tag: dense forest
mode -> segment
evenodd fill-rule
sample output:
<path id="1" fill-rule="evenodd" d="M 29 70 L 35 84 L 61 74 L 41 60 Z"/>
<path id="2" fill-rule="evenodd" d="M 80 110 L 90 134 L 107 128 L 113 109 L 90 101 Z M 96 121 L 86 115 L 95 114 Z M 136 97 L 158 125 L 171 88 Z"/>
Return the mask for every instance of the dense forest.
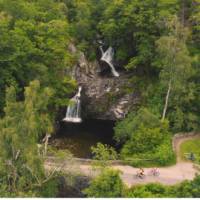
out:
<path id="1" fill-rule="evenodd" d="M 148 184 L 127 188 L 120 178 L 120 172 L 109 168 L 107 161 L 119 159 L 137 167 L 152 166 L 168 166 L 176 163 L 176 156 L 172 146 L 173 135 L 182 132 L 198 132 L 200 128 L 200 11 L 200 0 L 194 0 L 55 0 L 0 0 L 0 145 L 0 197 L 55 197 L 59 196 L 60 181 L 63 177 L 67 183 L 79 175 L 47 170 L 43 166 L 48 154 L 73 159 L 73 155 L 69 151 L 63 152 L 54 152 L 48 145 L 48 136 L 56 133 L 57 124 L 61 111 L 69 105 L 71 97 L 77 89 L 79 85 L 72 73 L 74 66 L 78 64 L 79 54 L 71 52 L 69 47 L 72 43 L 79 52 L 83 52 L 89 63 L 98 60 L 100 43 L 107 47 L 111 45 L 115 52 L 114 59 L 118 70 L 129 75 L 127 82 L 128 86 L 123 92 L 129 94 L 136 90 L 140 98 L 137 106 L 132 106 L 127 115 L 122 119 L 116 121 L 114 129 L 114 139 L 120 147 L 120 152 L 116 152 L 113 148 L 99 143 L 96 147 L 92 147 L 94 159 L 102 162 L 93 163 L 103 169 L 102 173 L 97 177 L 89 182 L 88 187 L 82 190 L 83 196 L 94 197 L 200 197 L 200 177 L 196 176 L 194 180 L 188 181 L 172 186 L 166 186 L 159 184 Z M 200 150 L 195 156 L 198 164 L 200 160 Z M 150 159 L 150 163 L 145 162 Z"/>

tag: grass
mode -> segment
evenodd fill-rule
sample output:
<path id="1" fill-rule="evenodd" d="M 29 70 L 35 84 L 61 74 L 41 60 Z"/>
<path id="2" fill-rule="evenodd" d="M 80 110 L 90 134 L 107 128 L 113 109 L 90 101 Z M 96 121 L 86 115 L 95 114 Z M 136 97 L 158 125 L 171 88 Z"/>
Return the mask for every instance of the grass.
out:
<path id="1" fill-rule="evenodd" d="M 172 166 L 176 164 L 175 158 L 174 161 L 169 162 L 165 164 L 160 164 L 158 161 L 154 160 L 148 160 L 150 161 L 146 160 L 142 161 L 143 160 L 139 161 L 135 160 L 137 161 L 124 161 L 124 164 L 131 165 L 133 167 L 137 167 L 137 168 L 141 167 L 145 168 L 143 167 L 147 168 L 156 167 L 161 167 Z"/>
<path id="2" fill-rule="evenodd" d="M 180 145 L 180 153 L 179 157 L 180 156 L 182 160 L 187 160 L 186 156 L 187 154 L 192 152 L 192 154 L 193 152 L 195 156 L 199 156 L 200 154 L 200 138 L 194 138 L 196 139 L 191 139 L 184 142 Z"/>

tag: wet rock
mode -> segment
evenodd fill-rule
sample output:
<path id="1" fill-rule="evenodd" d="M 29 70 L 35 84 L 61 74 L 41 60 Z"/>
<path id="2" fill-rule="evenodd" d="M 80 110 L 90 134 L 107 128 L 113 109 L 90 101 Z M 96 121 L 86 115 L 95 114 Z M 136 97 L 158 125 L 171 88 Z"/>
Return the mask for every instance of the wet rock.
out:
<path id="1" fill-rule="evenodd" d="M 131 108 L 137 104 L 139 100 L 138 93 L 133 89 L 127 93 L 126 88 L 130 88 L 129 81 L 132 75 L 124 71 L 120 71 L 120 77 L 114 77 L 111 72 L 109 66 L 106 66 L 106 63 L 98 62 L 97 60 L 93 61 L 88 61 L 83 53 L 78 53 L 78 51 L 73 45 L 69 48 L 72 49 L 72 53 L 75 53 L 79 55 L 78 61 L 74 69 L 74 77 L 77 81 L 79 85 L 83 86 L 82 105 L 82 117 L 89 118 L 109 120 L 116 120 L 124 118 Z M 102 69 L 104 70 L 106 67 L 106 72 L 102 73 Z"/>

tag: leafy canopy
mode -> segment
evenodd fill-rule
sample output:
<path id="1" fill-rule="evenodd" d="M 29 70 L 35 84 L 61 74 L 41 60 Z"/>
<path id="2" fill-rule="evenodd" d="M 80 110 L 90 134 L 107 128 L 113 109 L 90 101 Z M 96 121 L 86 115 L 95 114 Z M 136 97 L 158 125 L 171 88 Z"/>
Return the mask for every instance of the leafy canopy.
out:
<path id="1" fill-rule="evenodd" d="M 43 160 L 38 153 L 38 148 L 37 143 L 42 134 L 47 133 L 51 134 L 53 130 L 51 121 L 48 112 L 48 108 L 47 106 L 51 96 L 52 96 L 52 92 L 49 88 L 41 89 L 39 81 L 32 81 L 29 87 L 25 88 L 24 94 L 25 98 L 24 102 L 20 102 L 16 100 L 16 89 L 12 86 L 7 88 L 6 97 L 5 116 L 0 121 L 0 144 L 1 148 L 0 153 L 1 165 L 0 163 L 1 185 L 0 187 L 1 191 L 1 196 L 10 196 L 12 195 L 23 196 L 29 193 L 34 196 L 37 195 L 37 188 L 41 188 L 46 177 L 43 165 Z"/>
<path id="2" fill-rule="evenodd" d="M 109 198 L 112 197 L 121 197 L 122 192 L 123 188 L 124 187 L 121 179 L 119 175 L 120 173 L 117 171 L 109 169 L 105 169 L 107 170 L 104 170 L 102 174 L 101 174 L 93 180 L 92 181 L 87 189 L 84 190 L 84 193 L 89 197 L 96 197 L 94 198 L 105 197 Z"/>

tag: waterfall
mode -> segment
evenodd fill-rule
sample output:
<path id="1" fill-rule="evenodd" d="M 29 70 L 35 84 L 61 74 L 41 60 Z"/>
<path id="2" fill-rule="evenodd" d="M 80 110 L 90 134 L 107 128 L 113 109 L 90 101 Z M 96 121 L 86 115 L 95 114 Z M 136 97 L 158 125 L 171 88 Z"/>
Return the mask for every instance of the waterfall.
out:
<path id="1" fill-rule="evenodd" d="M 80 101 L 82 87 L 79 87 L 77 94 L 70 100 L 70 104 L 67 109 L 65 118 L 62 120 L 64 121 L 78 123 L 82 122 L 82 120 L 80 116 L 81 112 L 80 114 L 81 106 L 81 99 Z"/>
<path id="2" fill-rule="evenodd" d="M 100 51 L 101 49 L 102 55 L 101 60 L 104 61 L 110 66 L 112 74 L 116 77 L 119 77 L 119 74 L 116 70 L 112 62 L 113 60 L 114 55 L 114 51 L 112 47 L 109 47 L 104 53 L 102 46 L 100 46 Z"/>

